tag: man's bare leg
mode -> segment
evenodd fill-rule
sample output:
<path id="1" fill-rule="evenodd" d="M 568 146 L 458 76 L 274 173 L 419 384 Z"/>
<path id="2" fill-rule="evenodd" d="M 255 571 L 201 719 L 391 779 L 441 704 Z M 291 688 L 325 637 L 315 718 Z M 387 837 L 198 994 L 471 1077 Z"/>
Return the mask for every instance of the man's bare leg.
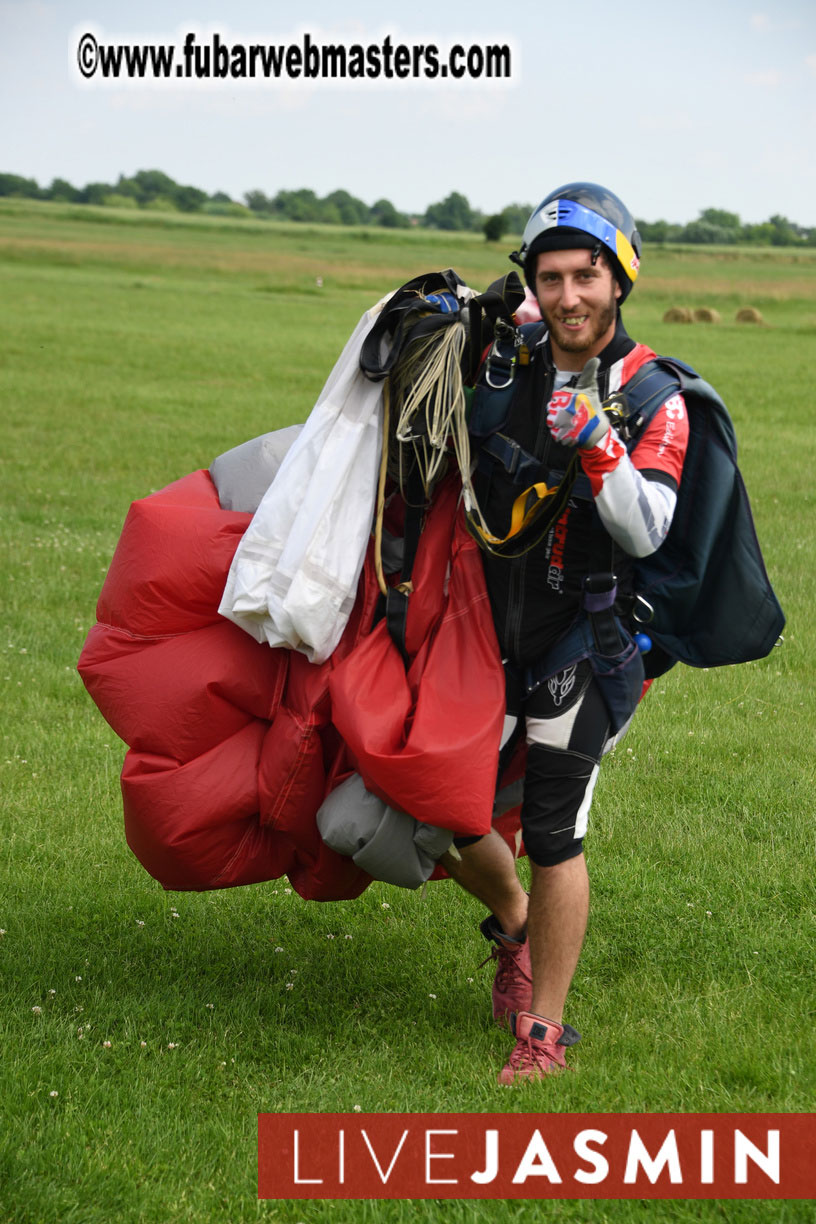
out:
<path id="1" fill-rule="evenodd" d="M 575 971 L 586 931 L 589 901 L 589 885 L 584 855 L 580 854 L 555 866 L 543 867 L 532 863 L 532 881 L 528 924 L 533 980 L 533 996 L 530 1010 L 537 1015 L 561 1024 L 566 996 Z"/>
<path id="2" fill-rule="evenodd" d="M 451 877 L 467 891 L 478 898 L 495 916 L 503 932 L 514 939 L 522 937 L 527 923 L 528 909 L 528 898 L 519 880 L 512 851 L 498 832 L 493 830 L 478 841 L 460 849 L 461 860 L 448 853 L 441 858 L 441 864 Z"/>

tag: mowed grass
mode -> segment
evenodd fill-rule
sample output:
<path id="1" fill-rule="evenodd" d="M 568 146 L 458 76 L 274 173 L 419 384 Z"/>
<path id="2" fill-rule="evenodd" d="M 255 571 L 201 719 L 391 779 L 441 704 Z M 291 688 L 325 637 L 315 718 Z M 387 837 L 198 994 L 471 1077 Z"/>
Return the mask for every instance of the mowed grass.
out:
<path id="1" fill-rule="evenodd" d="M 513 1091 L 494 1086 L 509 1040 L 489 1023 L 489 970 L 476 968 L 488 949 L 476 930 L 480 906 L 447 882 L 413 894 L 377 883 L 353 903 L 304 903 L 283 879 L 245 890 L 169 895 L 138 866 L 122 836 L 118 775 L 124 749 L 85 693 L 74 668 L 128 504 L 260 432 L 304 419 L 360 313 L 388 290 L 420 272 L 452 266 L 477 289 L 507 270 L 506 249 L 469 235 L 365 232 L 133 216 L 7 201 L 0 206 L 2 469 L 3 744 L 0 756 L 0 990 L 2 1137 L 0 1141 L 0 1219 L 17 1222 L 314 1221 L 559 1220 L 582 1221 L 811 1220 L 809 1203 L 257 1203 L 255 1123 L 259 1111 L 770 1111 L 811 1111 L 816 1090 L 812 972 L 814 942 L 813 627 L 813 486 L 809 459 L 810 359 L 816 334 L 816 263 L 808 253 L 649 250 L 625 318 L 636 337 L 694 364 L 723 393 L 737 424 L 742 466 L 769 570 L 788 617 L 784 645 L 756 664 L 702 673 L 678 667 L 654 685 L 630 734 L 602 769 L 587 846 L 594 891 L 590 929 L 567 1016 L 583 1033 L 569 1076 Z M 662 324 L 662 313 L 672 304 L 715 306 L 724 316 L 719 326 Z M 732 321 L 738 305 L 757 305 L 768 325 L 750 328 Z"/>

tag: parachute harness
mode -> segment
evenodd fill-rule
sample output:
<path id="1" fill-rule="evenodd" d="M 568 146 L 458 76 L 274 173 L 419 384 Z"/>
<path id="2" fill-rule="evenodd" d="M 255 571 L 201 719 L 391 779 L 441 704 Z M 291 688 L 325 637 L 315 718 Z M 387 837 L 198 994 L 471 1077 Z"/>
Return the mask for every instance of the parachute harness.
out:
<path id="1" fill-rule="evenodd" d="M 384 378 L 383 434 L 374 535 L 374 563 L 381 593 L 397 590 L 406 597 L 411 591 L 410 565 L 403 567 L 402 580 L 395 588 L 387 585 L 382 564 L 383 521 L 388 477 L 398 486 L 407 509 L 406 539 L 421 532 L 421 519 L 439 479 L 445 474 L 452 449 L 462 482 L 464 510 L 469 530 L 482 548 L 496 555 L 517 558 L 536 546 L 564 511 L 577 474 L 577 455 L 555 485 L 539 481 L 523 491 L 514 503 L 508 533 L 500 538 L 490 530 L 475 493 L 463 369 L 470 340 L 470 370 L 474 369 L 473 354 L 481 340 L 471 334 L 480 323 L 477 302 L 469 291 L 469 312 L 463 310 L 462 292 L 465 288 L 451 272 L 416 279 L 398 291 L 383 309 L 377 337 L 363 356 L 362 365 L 369 378 Z M 525 364 L 531 359 L 525 344 L 518 344 L 518 332 L 503 298 L 499 316 L 490 318 L 505 347 L 511 336 L 518 350 L 506 369 L 497 344 L 489 357 L 507 388 L 513 381 L 518 363 Z M 485 313 L 495 314 L 499 295 L 488 293 L 482 297 L 489 305 Z M 451 289 L 439 292 L 437 285 L 443 276 Z M 409 544 L 406 555 L 412 559 L 416 547 Z"/>

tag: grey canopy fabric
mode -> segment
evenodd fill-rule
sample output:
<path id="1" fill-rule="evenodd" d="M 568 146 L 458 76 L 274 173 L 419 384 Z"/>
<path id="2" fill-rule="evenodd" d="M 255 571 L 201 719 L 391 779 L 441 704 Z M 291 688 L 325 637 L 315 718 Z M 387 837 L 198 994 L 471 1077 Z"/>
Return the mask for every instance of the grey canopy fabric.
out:
<path id="1" fill-rule="evenodd" d="M 430 877 L 440 856 L 450 848 L 454 836 L 449 831 L 418 821 L 404 812 L 392 808 L 366 789 L 360 774 L 353 774 L 328 796 L 317 813 L 317 825 L 323 840 L 335 851 L 353 859 L 355 864 L 376 879 L 407 888 L 417 888 Z"/>
<path id="2" fill-rule="evenodd" d="M 277 472 L 286 454 L 303 428 L 300 423 L 252 439 L 218 456 L 211 465 L 209 470 L 217 491 L 221 509 L 254 514 Z"/>

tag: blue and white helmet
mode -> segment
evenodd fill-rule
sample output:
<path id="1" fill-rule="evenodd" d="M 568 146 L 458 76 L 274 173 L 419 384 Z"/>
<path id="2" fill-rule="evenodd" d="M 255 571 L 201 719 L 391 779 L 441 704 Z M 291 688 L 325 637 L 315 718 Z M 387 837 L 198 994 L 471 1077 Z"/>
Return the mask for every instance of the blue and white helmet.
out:
<path id="1" fill-rule="evenodd" d="M 509 257 L 523 268 L 527 284 L 534 293 L 536 257 L 541 251 L 586 248 L 593 250 L 593 262 L 603 248 L 608 255 L 621 290 L 621 302 L 625 299 L 637 279 L 642 245 L 633 217 L 623 203 L 614 193 L 599 185 L 586 182 L 574 182 L 561 187 L 549 194 L 533 212 L 525 227 L 521 248 Z"/>

